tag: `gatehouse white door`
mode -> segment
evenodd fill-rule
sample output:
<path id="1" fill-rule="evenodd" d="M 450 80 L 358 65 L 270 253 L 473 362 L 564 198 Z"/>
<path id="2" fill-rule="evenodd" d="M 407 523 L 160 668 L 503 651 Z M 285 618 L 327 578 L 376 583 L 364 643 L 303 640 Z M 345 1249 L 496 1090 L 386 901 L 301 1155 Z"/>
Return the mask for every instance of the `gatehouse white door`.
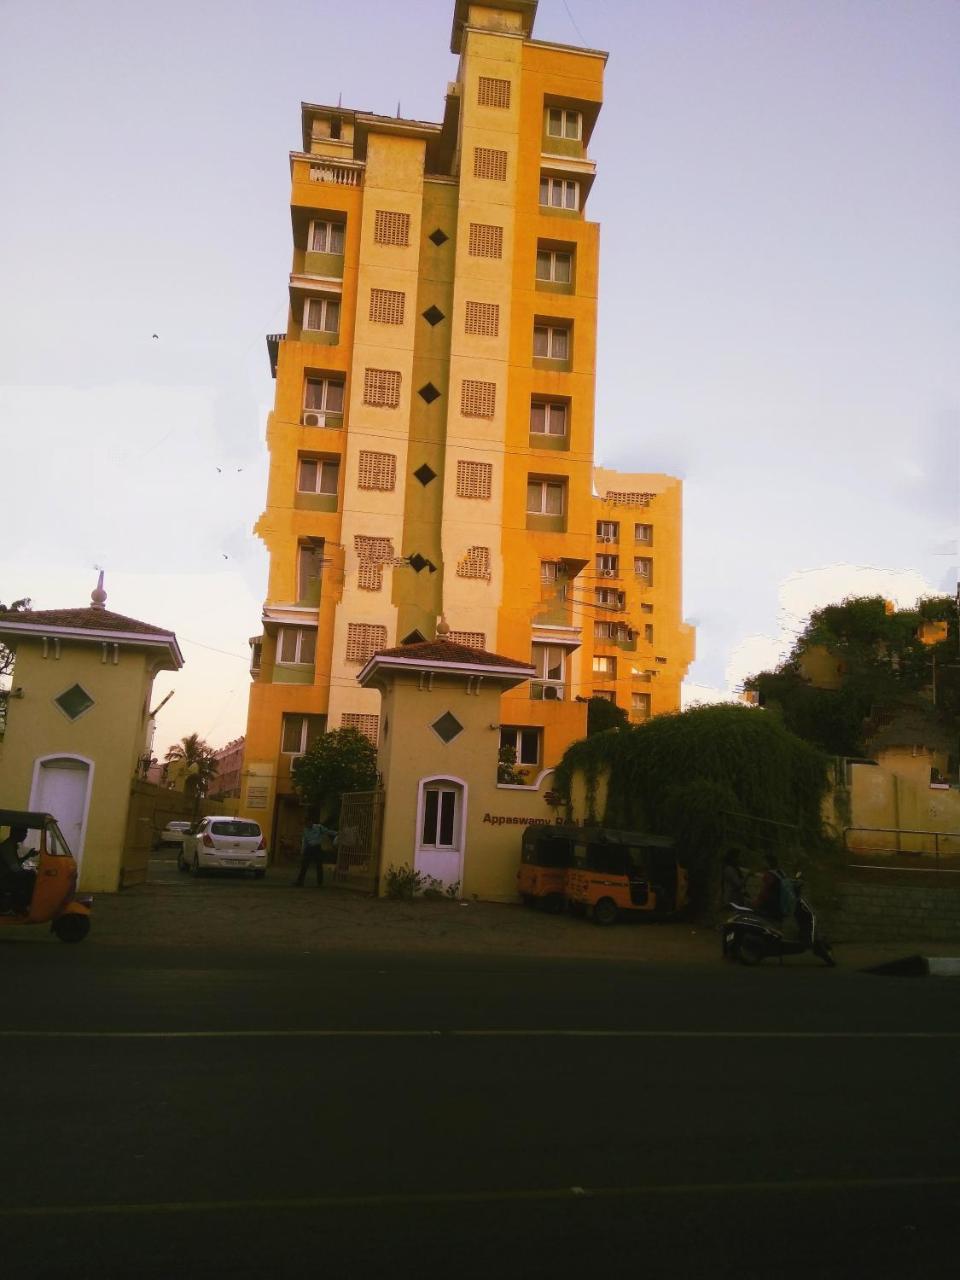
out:
<path id="1" fill-rule="evenodd" d="M 83 760 L 70 757 L 56 757 L 39 761 L 35 772 L 30 804 L 31 811 L 51 813 L 56 819 L 70 849 L 79 866 L 82 856 L 90 788 L 90 763 Z"/>
<path id="2" fill-rule="evenodd" d="M 416 870 L 441 882 L 446 886 L 462 882 L 465 821 L 465 785 L 457 779 L 435 778 L 421 781 L 418 809 L 418 842 L 415 860 Z"/>

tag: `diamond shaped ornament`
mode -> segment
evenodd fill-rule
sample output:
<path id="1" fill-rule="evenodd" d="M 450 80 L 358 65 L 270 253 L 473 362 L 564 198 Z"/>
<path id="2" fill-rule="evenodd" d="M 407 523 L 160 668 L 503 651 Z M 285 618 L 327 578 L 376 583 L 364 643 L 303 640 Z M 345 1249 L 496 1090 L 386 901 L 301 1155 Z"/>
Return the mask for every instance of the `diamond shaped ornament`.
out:
<path id="1" fill-rule="evenodd" d="M 415 553 L 409 557 L 409 563 L 416 573 L 420 573 L 428 562 L 419 553 Z"/>
<path id="2" fill-rule="evenodd" d="M 431 404 L 435 400 L 440 397 L 441 393 L 431 382 L 429 382 L 420 388 L 418 393 L 427 404 Z"/>
<path id="3" fill-rule="evenodd" d="M 445 243 L 450 238 L 439 227 L 430 234 L 428 238 L 438 247 Z"/>
<path id="4" fill-rule="evenodd" d="M 446 712 L 436 721 L 431 726 L 441 739 L 448 744 L 463 731 L 463 726 L 450 711 Z"/>
<path id="5" fill-rule="evenodd" d="M 428 464 L 424 463 L 413 472 L 414 477 L 425 487 L 436 477 L 436 473 Z"/>
<path id="6" fill-rule="evenodd" d="M 424 319 L 433 327 L 445 318 L 444 314 L 436 305 L 432 305 L 422 313 Z"/>

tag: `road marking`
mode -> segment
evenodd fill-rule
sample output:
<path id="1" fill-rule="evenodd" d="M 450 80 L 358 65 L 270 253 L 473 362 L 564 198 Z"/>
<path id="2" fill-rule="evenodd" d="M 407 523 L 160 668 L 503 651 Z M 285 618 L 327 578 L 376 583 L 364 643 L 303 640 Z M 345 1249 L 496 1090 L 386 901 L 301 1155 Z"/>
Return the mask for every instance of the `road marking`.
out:
<path id="1" fill-rule="evenodd" d="M 460 1205 L 502 1202 L 637 1199 L 659 1196 L 746 1194 L 902 1190 L 960 1186 L 960 1175 L 923 1177 L 861 1178 L 816 1178 L 774 1182 L 769 1180 L 748 1182 L 659 1184 L 624 1187 L 571 1187 L 449 1192 L 423 1192 L 309 1196 L 305 1197 L 188 1201 L 0 1207 L 0 1219 L 23 1218 L 158 1215 L 197 1213 L 342 1209 L 353 1208 Z"/>
<path id="2" fill-rule="evenodd" d="M 790 1031 L 578 1029 L 312 1029 L 173 1030 L 0 1030 L 0 1040 L 56 1039 L 157 1040 L 277 1039 L 330 1039 L 537 1038 L 674 1040 L 694 1039 L 745 1040 L 960 1040 L 960 1031 Z"/>

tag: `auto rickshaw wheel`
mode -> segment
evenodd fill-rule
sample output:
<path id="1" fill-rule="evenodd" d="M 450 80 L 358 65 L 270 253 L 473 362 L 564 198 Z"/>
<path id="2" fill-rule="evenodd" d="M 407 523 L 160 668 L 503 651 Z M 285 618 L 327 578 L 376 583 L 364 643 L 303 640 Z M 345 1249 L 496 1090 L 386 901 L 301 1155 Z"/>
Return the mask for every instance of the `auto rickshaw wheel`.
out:
<path id="1" fill-rule="evenodd" d="M 617 905 L 610 896 L 600 898 L 594 906 L 592 912 L 592 918 L 595 924 L 604 926 L 611 925 L 616 922 L 619 912 Z"/>
<path id="2" fill-rule="evenodd" d="M 85 939 L 90 929 L 90 919 L 88 915 L 72 912 L 53 919 L 51 928 L 58 939 L 66 943 L 78 943 Z"/>

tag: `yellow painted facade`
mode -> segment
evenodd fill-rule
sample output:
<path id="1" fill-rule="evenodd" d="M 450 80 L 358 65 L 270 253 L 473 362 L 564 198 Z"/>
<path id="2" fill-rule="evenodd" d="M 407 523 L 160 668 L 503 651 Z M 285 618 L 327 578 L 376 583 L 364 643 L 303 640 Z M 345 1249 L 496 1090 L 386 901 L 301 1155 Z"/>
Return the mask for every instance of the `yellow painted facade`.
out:
<path id="1" fill-rule="evenodd" d="M 433 639 L 438 616 L 445 615 L 453 639 L 534 664 L 538 678 L 503 694 L 496 723 L 508 734 L 528 727 L 525 766 L 530 776 L 557 762 L 565 748 L 585 732 L 584 699 L 611 695 L 636 719 L 678 708 L 680 683 L 693 654 L 693 634 L 681 620 L 681 484 L 669 476 L 615 474 L 593 466 L 599 227 L 585 215 L 595 171 L 588 144 L 600 110 L 606 54 L 533 40 L 536 0 L 456 1 L 452 45 L 460 60 L 441 123 L 388 118 L 338 107 L 303 105 L 303 150 L 291 155 L 293 247 L 288 330 L 268 340 L 276 375 L 276 401 L 266 429 L 271 461 L 266 508 L 255 528 L 271 555 L 263 635 L 255 644 L 241 811 L 272 826 L 276 849 L 296 846 L 290 763 L 318 731 L 351 723 L 379 740 L 382 724 L 381 694 L 355 679 L 371 652 L 417 638 Z M 614 551 L 597 530 L 613 519 L 624 529 L 616 578 L 607 576 L 596 558 Z M 636 525 L 653 530 L 635 546 Z"/>

